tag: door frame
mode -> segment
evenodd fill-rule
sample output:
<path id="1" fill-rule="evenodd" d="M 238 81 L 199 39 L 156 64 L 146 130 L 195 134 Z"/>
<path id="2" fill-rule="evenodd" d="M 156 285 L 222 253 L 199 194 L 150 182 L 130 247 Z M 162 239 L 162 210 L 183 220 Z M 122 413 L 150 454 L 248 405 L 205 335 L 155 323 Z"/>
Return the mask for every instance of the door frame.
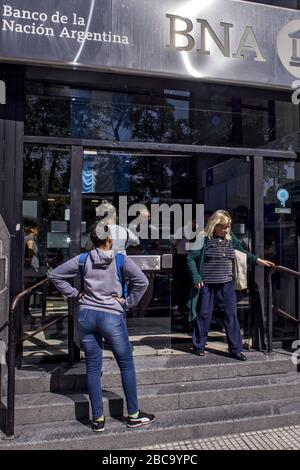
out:
<path id="1" fill-rule="evenodd" d="M 260 257 L 264 257 L 264 208 L 263 189 L 264 163 L 265 159 L 297 160 L 297 156 L 295 152 L 258 148 L 238 148 L 191 145 L 156 143 L 102 141 L 90 139 L 62 138 L 50 137 L 24 136 L 24 144 L 49 145 L 62 145 L 71 147 L 71 184 L 72 190 L 70 196 L 70 257 L 80 254 L 81 246 L 82 191 L 82 182 L 81 178 L 83 163 L 83 155 L 85 147 L 100 149 L 104 151 L 150 151 L 157 154 L 163 153 L 189 155 L 194 154 L 205 155 L 224 155 L 235 158 L 242 158 L 249 157 L 251 166 L 250 182 L 251 192 L 252 219 L 253 225 L 253 252 Z M 264 271 L 256 266 L 251 280 L 250 295 L 254 300 L 251 304 L 251 314 L 253 321 L 252 345 L 254 349 L 264 349 L 266 344 L 265 331 L 265 300 Z M 76 345 L 74 361 L 80 360 L 80 351 Z M 70 326 L 73 333 L 72 341 L 74 342 L 74 329 L 75 321 L 71 322 Z M 70 306 L 73 318 L 75 314 L 74 306 L 71 302 Z"/>
<path id="2" fill-rule="evenodd" d="M 86 139 L 62 137 L 24 136 L 23 143 L 40 144 L 48 144 L 70 146 L 76 146 L 100 148 L 104 150 L 114 149 L 122 151 L 129 150 L 134 151 L 143 150 L 155 152 L 185 153 L 212 154 L 218 155 L 223 154 L 230 156 L 244 157 L 247 156 L 251 157 L 254 156 L 270 158 L 289 159 L 296 159 L 297 156 L 295 152 L 287 150 L 285 151 L 266 148 L 222 147 L 218 146 L 196 145 L 175 144 L 163 143 L 153 143 L 128 141 L 107 141 L 92 139 Z"/>

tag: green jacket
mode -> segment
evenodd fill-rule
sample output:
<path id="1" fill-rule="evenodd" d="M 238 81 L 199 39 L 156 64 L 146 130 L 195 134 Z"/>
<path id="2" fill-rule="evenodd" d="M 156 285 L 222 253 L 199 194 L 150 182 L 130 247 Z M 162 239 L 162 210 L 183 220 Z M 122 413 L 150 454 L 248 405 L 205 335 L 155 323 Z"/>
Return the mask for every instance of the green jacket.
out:
<path id="1" fill-rule="evenodd" d="M 187 304 L 190 311 L 189 321 L 193 321 L 197 316 L 196 308 L 198 300 L 200 290 L 195 287 L 196 284 L 203 282 L 202 274 L 205 257 L 205 250 L 208 238 L 204 238 L 204 243 L 202 248 L 198 250 L 192 250 L 188 252 L 187 259 L 187 265 L 190 276 L 192 280 L 192 286 Z M 254 255 L 246 250 L 244 248 L 235 235 L 232 232 L 231 235 L 234 249 L 242 252 L 246 254 L 249 260 L 254 264 L 257 262 L 258 257 Z"/>

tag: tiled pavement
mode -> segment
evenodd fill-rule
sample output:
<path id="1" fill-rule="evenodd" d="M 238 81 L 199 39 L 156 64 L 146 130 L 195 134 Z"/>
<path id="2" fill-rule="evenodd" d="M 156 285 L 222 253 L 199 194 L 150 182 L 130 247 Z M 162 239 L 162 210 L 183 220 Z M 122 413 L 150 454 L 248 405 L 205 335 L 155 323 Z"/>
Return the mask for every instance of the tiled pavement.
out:
<path id="1" fill-rule="evenodd" d="M 300 450 L 300 426 L 292 426 L 275 429 L 245 433 L 188 441 L 181 441 L 165 444 L 157 445 L 149 447 L 143 447 L 143 450 L 200 450 Z"/>

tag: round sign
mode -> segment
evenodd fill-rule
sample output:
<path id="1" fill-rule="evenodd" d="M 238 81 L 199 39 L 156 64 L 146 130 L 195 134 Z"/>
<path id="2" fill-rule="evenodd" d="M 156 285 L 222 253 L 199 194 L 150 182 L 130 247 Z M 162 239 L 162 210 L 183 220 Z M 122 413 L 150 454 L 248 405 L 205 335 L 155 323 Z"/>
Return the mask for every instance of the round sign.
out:
<path id="1" fill-rule="evenodd" d="M 294 20 L 289 23 L 283 27 L 278 36 L 277 43 L 277 48 L 278 54 L 282 63 L 288 72 L 294 76 L 300 79 L 300 20 Z"/>
<path id="2" fill-rule="evenodd" d="M 280 202 L 284 202 L 288 201 L 289 197 L 289 194 L 287 190 L 285 189 L 280 189 L 277 193 L 277 197 Z"/>

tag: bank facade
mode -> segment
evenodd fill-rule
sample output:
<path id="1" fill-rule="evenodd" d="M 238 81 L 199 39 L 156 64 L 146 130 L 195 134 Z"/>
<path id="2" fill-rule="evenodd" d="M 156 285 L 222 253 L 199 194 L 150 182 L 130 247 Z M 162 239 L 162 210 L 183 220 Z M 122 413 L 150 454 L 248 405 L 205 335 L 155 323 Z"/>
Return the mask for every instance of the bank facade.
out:
<path id="1" fill-rule="evenodd" d="M 299 151 L 299 108 L 297 104 L 300 75 L 300 13 L 296 2 L 290 1 L 290 8 L 282 8 L 282 4 L 228 0 L 190 1 L 175 0 L 151 1 L 84 0 L 36 2 L 13 0 L 1 3 L 0 79 L 1 83 L 0 128 L 0 160 L 3 171 L 0 194 L 0 211 L 11 235 L 10 298 L 23 289 L 24 221 L 31 218 L 37 221 L 39 228 L 40 277 L 44 276 L 47 270 L 84 250 L 89 227 L 95 218 L 96 209 L 104 200 L 118 207 L 119 196 L 127 197 L 128 204 L 158 204 L 201 205 L 207 214 L 221 208 L 232 213 L 234 232 L 247 248 L 258 255 L 295 271 L 300 271 L 299 235 L 300 213 L 299 187 L 300 169 L 297 155 Z M 173 335 L 187 330 L 184 307 L 188 286 L 176 256 L 185 254 L 161 236 L 130 251 L 146 269 L 150 287 L 142 306 L 128 317 L 129 326 L 141 336 L 162 336 L 169 345 Z M 238 294 L 238 313 L 245 341 L 258 349 L 265 346 L 267 282 L 262 269 L 258 267 L 249 272 L 249 288 Z M 49 285 L 31 301 L 31 309 L 37 323 L 40 316 L 63 315 L 71 308 Z M 278 276 L 274 288 L 278 306 L 293 315 L 299 310 L 299 286 L 288 277 Z M 275 341 L 288 347 L 299 336 L 298 325 L 275 315 L 273 333 Z M 222 334 L 217 311 L 213 331 Z M 18 314 L 20 329 L 23 319 L 21 310 Z M 60 324 L 61 332 L 67 327 L 62 320 Z"/>

